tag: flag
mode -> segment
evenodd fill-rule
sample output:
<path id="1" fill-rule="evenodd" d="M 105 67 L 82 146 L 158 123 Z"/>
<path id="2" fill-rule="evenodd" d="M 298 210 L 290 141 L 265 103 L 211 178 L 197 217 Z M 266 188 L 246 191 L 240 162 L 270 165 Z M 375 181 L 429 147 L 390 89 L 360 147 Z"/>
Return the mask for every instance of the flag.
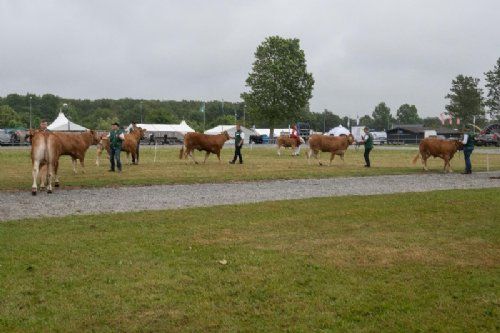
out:
<path id="1" fill-rule="evenodd" d="M 205 113 L 205 103 L 203 102 L 200 108 L 200 112 Z"/>
<path id="2" fill-rule="evenodd" d="M 456 124 L 459 125 L 460 125 L 460 118 L 457 117 L 456 120 Z"/>

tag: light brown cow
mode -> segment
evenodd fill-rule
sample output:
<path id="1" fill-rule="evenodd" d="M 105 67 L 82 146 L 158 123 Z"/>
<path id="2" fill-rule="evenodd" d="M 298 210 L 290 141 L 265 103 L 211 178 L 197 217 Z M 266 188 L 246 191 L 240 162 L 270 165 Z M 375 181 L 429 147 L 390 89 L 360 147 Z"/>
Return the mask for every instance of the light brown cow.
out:
<path id="1" fill-rule="evenodd" d="M 59 155 L 55 158 L 53 168 L 54 166 L 54 175 L 55 187 L 58 187 L 60 182 L 58 176 L 59 157 L 65 155 L 70 156 L 72 160 L 73 170 L 74 174 L 78 173 L 76 167 L 78 159 L 82 168 L 82 173 L 85 173 L 85 166 L 84 164 L 86 152 L 91 145 L 95 145 L 99 143 L 99 139 L 97 133 L 92 130 L 84 132 L 77 133 L 61 132 L 49 132 L 58 138 L 59 138 L 61 147 L 58 151 Z M 41 188 L 45 188 L 45 179 L 47 179 L 48 174 L 47 165 L 43 164 L 40 171 L 41 179 Z"/>
<path id="2" fill-rule="evenodd" d="M 427 160 L 430 156 L 443 158 L 444 162 L 444 172 L 453 172 L 451 169 L 450 162 L 457 150 L 463 148 L 463 143 L 457 140 L 446 140 L 435 138 L 426 138 L 421 141 L 419 147 L 419 152 L 413 160 L 413 164 L 415 164 L 420 156 L 423 165 L 423 169 L 427 171 L 428 169 L 427 164 Z"/>
<path id="3" fill-rule="evenodd" d="M 328 136 L 316 134 L 310 136 L 308 143 L 309 143 L 308 162 L 309 164 L 310 162 L 309 160 L 313 154 L 318 161 L 319 165 L 323 165 L 321 161 L 318 156 L 320 152 L 329 152 L 331 153 L 329 166 L 331 165 L 335 155 L 339 155 L 343 161 L 344 159 L 344 155 L 349 146 L 354 142 L 354 138 L 351 134 L 347 136 Z"/>
<path id="4" fill-rule="evenodd" d="M 139 127 L 131 133 L 125 134 L 125 138 L 123 141 L 121 151 L 127 152 L 127 160 L 130 165 L 130 155 L 132 155 L 133 160 L 136 160 L 135 164 L 138 164 L 137 153 L 137 145 L 139 144 L 140 140 L 144 138 L 146 130 Z M 106 150 L 109 156 L 110 152 L 110 148 L 109 139 L 105 136 L 103 136 L 98 145 L 97 148 L 96 165 L 99 166 L 100 164 L 100 158 L 103 150 Z"/>
<path id="5" fill-rule="evenodd" d="M 192 132 L 185 134 L 184 139 L 184 144 L 180 151 L 179 158 L 182 159 L 187 159 L 188 154 L 196 164 L 198 164 L 193 155 L 194 150 L 202 151 L 202 150 L 206 152 L 205 157 L 203 163 L 205 163 L 210 153 L 216 154 L 220 164 L 220 152 L 225 142 L 230 139 L 229 135 L 226 130 L 220 134 L 216 135 L 210 135 L 199 133 Z"/>
<path id="6" fill-rule="evenodd" d="M 41 167 L 45 165 L 47 168 L 47 172 L 48 176 L 41 176 L 42 182 L 44 184 L 46 177 L 48 181 L 47 193 L 52 193 L 52 182 L 55 172 L 55 165 L 58 161 L 62 144 L 61 143 L 60 139 L 50 132 L 44 131 L 33 131 L 31 129 L 29 134 L 32 144 L 31 148 L 32 170 L 33 182 L 31 191 L 32 195 L 36 195 L 38 188 L 37 183 Z"/>
<path id="7" fill-rule="evenodd" d="M 304 143 L 304 139 L 300 136 L 299 139 L 289 137 L 289 136 L 282 135 L 277 138 L 277 153 L 280 157 L 281 155 L 281 148 L 292 148 L 292 156 L 296 156 L 297 155 L 296 148 L 302 144 Z"/>

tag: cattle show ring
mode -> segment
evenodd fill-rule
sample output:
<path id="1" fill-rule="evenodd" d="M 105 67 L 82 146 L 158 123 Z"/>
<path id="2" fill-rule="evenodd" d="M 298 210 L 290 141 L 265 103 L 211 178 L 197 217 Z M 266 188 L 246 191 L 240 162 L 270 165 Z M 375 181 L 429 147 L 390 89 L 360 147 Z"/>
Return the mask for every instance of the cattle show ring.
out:
<path id="1" fill-rule="evenodd" d="M 0 10 L 0 333 L 79 332 L 113 333 L 318 332 L 325 333 L 500 332 L 500 1 L 395 1 L 288 1 L 278 0 L 256 1 L 116 1 L 42 1 L 2 0 Z"/>

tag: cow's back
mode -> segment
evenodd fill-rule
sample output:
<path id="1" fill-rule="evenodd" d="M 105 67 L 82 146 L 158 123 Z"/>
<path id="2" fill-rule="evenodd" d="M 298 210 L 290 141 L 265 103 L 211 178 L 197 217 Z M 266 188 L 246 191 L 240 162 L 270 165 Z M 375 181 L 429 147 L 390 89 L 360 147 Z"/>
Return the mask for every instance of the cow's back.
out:
<path id="1" fill-rule="evenodd" d="M 445 155 L 449 156 L 453 156 L 457 150 L 457 146 L 455 141 L 451 141 L 434 138 L 426 138 L 421 141 L 419 145 L 419 150 L 421 154 L 425 154 L 430 155 L 435 157 L 439 156 L 441 157 Z"/>

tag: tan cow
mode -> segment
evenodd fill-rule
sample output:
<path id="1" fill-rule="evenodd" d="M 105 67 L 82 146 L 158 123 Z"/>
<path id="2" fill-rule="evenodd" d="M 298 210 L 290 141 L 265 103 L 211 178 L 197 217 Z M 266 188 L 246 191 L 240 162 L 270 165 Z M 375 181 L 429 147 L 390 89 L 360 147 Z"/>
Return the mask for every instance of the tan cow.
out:
<path id="1" fill-rule="evenodd" d="M 354 138 L 351 133 L 347 136 L 328 136 L 316 134 L 310 136 L 308 143 L 309 143 L 308 162 L 309 164 L 310 162 L 309 160 L 313 154 L 318 161 L 319 165 L 323 165 L 321 161 L 318 156 L 320 152 L 329 152 L 331 153 L 329 166 L 331 165 L 335 155 L 339 155 L 343 161 L 345 152 L 348 148 L 354 141 Z"/>
<path id="2" fill-rule="evenodd" d="M 288 137 L 290 136 L 282 135 L 277 138 L 277 153 L 280 157 L 281 155 L 281 148 L 292 148 L 292 156 L 297 156 L 296 148 L 300 146 L 301 144 L 305 143 L 304 139 L 301 137 L 297 138 L 299 139 Z"/>
<path id="3" fill-rule="evenodd" d="M 52 180 L 54 179 L 55 171 L 55 165 L 57 164 L 62 145 L 60 139 L 50 132 L 44 131 L 34 131 L 30 130 L 30 137 L 32 145 L 31 148 L 32 172 L 33 182 L 31 192 L 33 196 L 37 194 L 38 187 L 37 183 L 41 167 L 45 165 L 47 168 L 47 176 L 41 176 L 42 182 L 44 184 L 46 177 L 48 181 L 47 193 L 52 193 Z"/>
<path id="4" fill-rule="evenodd" d="M 137 145 L 139 144 L 140 140 L 144 138 L 146 130 L 139 127 L 129 134 L 125 134 L 125 138 L 122 143 L 122 147 L 121 151 L 127 152 L 127 161 L 130 165 L 130 155 L 132 155 L 132 158 L 137 162 L 134 164 L 138 164 L 137 153 Z M 100 141 L 97 147 L 96 165 L 99 166 L 100 164 L 100 158 L 103 150 L 106 150 L 109 157 L 110 151 L 109 139 L 105 136 L 103 136 Z"/>
<path id="5" fill-rule="evenodd" d="M 446 140 L 435 138 L 425 138 L 420 142 L 419 147 L 419 153 L 415 156 L 413 160 L 413 164 L 415 164 L 420 155 L 424 171 L 428 171 L 427 160 L 430 156 L 443 158 L 444 162 L 444 172 L 452 172 L 450 162 L 457 150 L 461 149 L 463 147 L 463 143 L 457 140 Z"/>
<path id="6" fill-rule="evenodd" d="M 82 168 L 82 173 L 85 173 L 85 168 L 84 161 L 86 152 L 91 145 L 95 145 L 99 143 L 99 139 L 97 133 L 92 130 L 78 133 L 58 132 L 49 132 L 58 138 L 59 138 L 61 146 L 58 152 L 59 154 L 55 160 L 54 165 L 54 175 L 55 187 L 59 187 L 60 182 L 58 176 L 59 157 L 65 155 L 70 156 L 72 159 L 73 171 L 75 175 L 77 171 L 76 167 L 78 159 Z M 48 175 L 47 165 L 43 164 L 40 169 L 41 181 L 41 188 L 45 188 L 45 181 Z"/>
<path id="7" fill-rule="evenodd" d="M 225 142 L 230 139 L 230 137 L 226 130 L 220 134 L 216 135 L 210 135 L 199 133 L 193 132 L 185 134 L 183 147 L 181 148 L 179 156 L 180 159 L 187 159 L 188 154 L 197 165 L 198 163 L 192 154 L 195 149 L 199 151 L 206 151 L 205 157 L 203 163 L 205 163 L 210 153 L 216 154 L 220 164 L 220 152 Z"/>

